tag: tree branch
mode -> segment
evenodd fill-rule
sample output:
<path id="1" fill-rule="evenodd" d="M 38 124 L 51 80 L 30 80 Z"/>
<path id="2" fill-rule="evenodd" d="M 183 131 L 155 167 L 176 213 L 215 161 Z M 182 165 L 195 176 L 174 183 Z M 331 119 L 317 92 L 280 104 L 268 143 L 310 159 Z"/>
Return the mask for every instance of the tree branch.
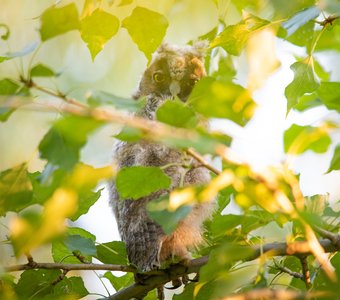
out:
<path id="1" fill-rule="evenodd" d="M 152 271 L 151 275 L 146 278 L 142 283 L 136 283 L 126 288 L 119 291 L 115 294 L 107 298 L 111 300 L 124 300 L 144 295 L 158 286 L 163 285 L 172 280 L 174 280 L 184 275 L 192 273 L 197 273 L 203 265 L 205 265 L 208 261 L 208 255 L 197 259 L 192 260 L 187 267 L 180 265 L 171 266 L 169 269 Z M 253 249 L 253 254 L 248 257 L 245 261 L 250 261 L 259 257 L 263 254 L 270 251 L 273 256 L 288 256 L 295 255 L 293 256 L 308 255 L 312 253 L 308 246 L 308 243 L 304 242 L 297 242 L 292 244 L 282 243 L 271 243 L 260 246 L 244 246 Z M 331 252 L 340 251 L 340 247 L 335 247 L 328 239 L 319 241 L 325 252 Z"/>
<path id="2" fill-rule="evenodd" d="M 135 267 L 122 265 L 104 264 L 95 264 L 91 263 L 87 264 L 74 264 L 52 263 L 42 263 L 34 262 L 25 264 L 9 266 L 4 268 L 6 272 L 10 272 L 27 270 L 32 269 L 55 269 L 71 271 L 72 270 L 103 270 L 114 271 L 131 272 L 136 273 L 137 271 Z"/>

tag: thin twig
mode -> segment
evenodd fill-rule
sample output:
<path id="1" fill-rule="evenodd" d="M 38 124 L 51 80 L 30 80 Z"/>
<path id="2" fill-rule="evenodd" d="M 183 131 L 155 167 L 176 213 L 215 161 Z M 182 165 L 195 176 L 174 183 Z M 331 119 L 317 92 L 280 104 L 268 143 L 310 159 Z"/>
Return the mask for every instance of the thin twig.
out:
<path id="1" fill-rule="evenodd" d="M 200 162 L 202 166 L 214 173 L 214 174 L 219 175 L 221 172 L 214 167 L 212 166 L 204 160 L 204 158 L 194 150 L 191 148 L 185 151 L 194 158 L 199 162 Z"/>
<path id="2" fill-rule="evenodd" d="M 336 234 L 327 230 L 324 229 L 318 226 L 314 226 L 313 229 L 323 237 L 329 239 L 334 245 L 339 246 L 340 246 L 340 234 Z"/>
<path id="3" fill-rule="evenodd" d="M 40 263 L 36 262 L 33 264 L 29 264 L 31 263 L 26 264 L 16 265 L 5 267 L 4 268 L 6 272 L 10 272 L 27 270 L 32 269 L 50 269 L 69 270 L 67 271 L 76 270 L 103 270 L 114 271 L 131 272 L 135 273 L 138 271 L 134 267 L 130 266 L 121 265 L 105 264 L 92 264 L 94 263 L 86 264 L 73 264 L 51 263 Z"/>
<path id="4" fill-rule="evenodd" d="M 220 299 L 225 300 L 247 300 L 270 299 L 274 299 L 297 300 L 318 299 L 325 298 L 330 299 L 336 295 L 333 293 L 321 291 L 307 292 L 302 292 L 284 289 L 257 289 L 243 293 L 227 296 Z"/>
<path id="5" fill-rule="evenodd" d="M 311 288 L 312 284 L 311 285 L 310 273 L 307 260 L 307 256 L 302 256 L 299 258 L 301 263 L 302 269 L 303 278 L 302 278 L 306 286 L 307 290 Z"/>

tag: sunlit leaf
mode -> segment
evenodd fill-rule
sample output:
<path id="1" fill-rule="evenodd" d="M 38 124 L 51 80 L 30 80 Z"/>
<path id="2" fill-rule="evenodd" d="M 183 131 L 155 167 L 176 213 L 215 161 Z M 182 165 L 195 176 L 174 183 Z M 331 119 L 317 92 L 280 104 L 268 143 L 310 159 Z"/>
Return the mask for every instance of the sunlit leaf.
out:
<path id="1" fill-rule="evenodd" d="M 334 26 L 328 25 L 326 28 L 330 30 L 324 30 L 321 35 L 316 45 L 315 50 L 316 51 L 326 51 L 330 49 L 337 51 L 340 51 L 340 26 Z M 318 35 L 320 34 L 320 30 L 319 30 L 314 34 Z"/>
<path id="2" fill-rule="evenodd" d="M 245 125 L 252 116 L 255 108 L 255 104 L 248 91 L 239 85 L 229 82 L 227 83 L 216 80 L 210 77 L 206 77 L 199 81 L 195 86 L 193 91 L 189 97 L 188 102 L 200 113 L 207 117 L 227 118 L 241 125 Z"/>
<path id="3" fill-rule="evenodd" d="M 81 14 L 82 18 L 83 18 L 89 15 L 100 6 L 102 0 L 85 0 L 84 2 L 83 9 Z"/>
<path id="4" fill-rule="evenodd" d="M 8 78 L 0 80 L 0 95 L 11 95 L 15 94 L 18 90 L 20 86 L 16 83 L 10 79 L 6 79 Z"/>
<path id="5" fill-rule="evenodd" d="M 331 142 L 331 140 L 327 132 L 321 128 L 317 127 L 307 126 L 300 126 L 293 124 L 290 128 L 285 131 L 284 136 L 284 149 L 286 153 L 295 154 L 300 154 L 308 150 L 311 150 L 317 153 L 321 153 L 326 152 Z"/>
<path id="6" fill-rule="evenodd" d="M 85 145 L 88 135 L 103 124 L 102 122 L 95 120 L 91 118 L 74 116 L 68 116 L 57 121 L 51 128 L 40 143 L 39 147 L 41 158 L 47 159 L 52 164 L 57 165 L 66 170 L 70 169 L 78 162 L 80 149 Z"/>
<path id="7" fill-rule="evenodd" d="M 311 108 L 319 106 L 323 104 L 319 97 L 317 95 L 316 91 L 312 93 L 304 95 L 299 99 L 299 103 L 294 106 L 294 109 L 300 111 L 311 109 Z"/>
<path id="8" fill-rule="evenodd" d="M 292 34 L 298 29 L 309 21 L 314 19 L 319 15 L 321 11 L 320 11 L 319 7 L 315 6 L 311 6 L 311 7 L 305 9 L 297 13 L 287 21 L 282 24 L 282 25 L 287 31 L 288 37 Z"/>
<path id="9" fill-rule="evenodd" d="M 113 15 L 99 9 L 96 9 L 93 13 L 87 16 L 81 20 L 81 37 L 86 43 L 89 49 L 91 54 L 92 60 L 94 60 L 96 56 L 103 48 L 106 42 L 112 38 L 117 32 L 119 27 L 119 20 Z"/>
<path id="10" fill-rule="evenodd" d="M 65 33 L 72 30 L 80 29 L 80 25 L 77 8 L 73 2 L 69 4 L 60 8 L 53 7 L 46 10 L 40 17 L 41 21 L 40 34 L 42 41 L 45 41 L 54 37 Z"/>
<path id="11" fill-rule="evenodd" d="M 54 262 L 61 263 L 59 262 L 72 263 L 80 263 L 79 259 L 74 256 L 71 249 L 66 245 L 66 240 L 71 237 L 78 236 L 82 237 L 84 240 L 88 240 L 92 241 L 92 245 L 95 241 L 96 237 L 92 234 L 81 228 L 73 227 L 69 227 L 67 230 L 67 234 L 62 238 L 52 241 L 52 255 Z M 76 249 L 79 250 L 81 255 L 83 255 L 86 261 L 91 262 L 92 260 L 91 255 L 87 255 L 83 253 L 81 249 Z M 96 251 L 96 248 L 92 249 Z M 92 247 L 90 245 L 90 250 Z"/>
<path id="12" fill-rule="evenodd" d="M 134 278 L 132 273 L 127 273 L 124 275 L 119 277 L 114 275 L 110 272 L 106 272 L 104 275 L 104 277 L 108 279 L 116 291 L 118 291 L 125 287 L 130 285 L 134 283 Z"/>
<path id="13" fill-rule="evenodd" d="M 162 121 L 160 122 L 166 123 L 173 126 L 178 127 L 192 128 L 196 126 L 198 120 L 197 119 L 193 110 L 182 102 L 178 100 L 176 101 L 169 100 L 167 101 L 159 107 L 156 113 L 157 120 Z"/>
<path id="14" fill-rule="evenodd" d="M 299 100 L 303 95 L 307 93 L 311 93 L 316 90 L 319 86 L 319 82 L 315 75 L 313 68 L 313 57 L 309 56 L 302 61 L 296 62 L 289 67 L 293 70 L 294 74 L 294 78 L 292 82 L 287 86 L 285 90 L 285 94 L 287 98 L 287 114 L 297 103 L 298 105 Z"/>
<path id="15" fill-rule="evenodd" d="M 334 170 L 340 170 L 340 145 L 337 145 L 337 146 L 334 151 L 334 153 L 327 172 L 328 173 Z"/>
<path id="16" fill-rule="evenodd" d="M 249 14 L 245 18 L 244 20 L 237 24 L 228 26 L 211 42 L 210 46 L 211 48 L 219 46 L 223 47 L 227 52 L 233 55 L 240 55 L 248 40 L 252 32 L 261 28 L 269 24 L 269 21 L 265 20 Z"/>
<path id="17" fill-rule="evenodd" d="M 52 69 L 42 64 L 37 64 L 31 69 L 30 73 L 31 77 L 52 77 L 57 75 Z"/>
<path id="18" fill-rule="evenodd" d="M 133 167 L 126 167 L 120 170 L 116 178 L 116 183 L 119 194 L 122 199 L 137 199 L 148 195 L 161 189 L 165 189 L 170 186 L 171 180 L 160 168 L 156 167 L 150 167 L 137 166 Z"/>
<path id="19" fill-rule="evenodd" d="M 165 35 L 168 26 L 168 22 L 166 18 L 162 15 L 156 12 L 143 7 L 136 7 L 130 16 L 123 20 L 122 26 L 127 29 L 132 39 L 137 45 L 140 50 L 145 54 L 146 57 L 150 62 L 152 53 L 156 50 L 161 43 Z"/>
<path id="20" fill-rule="evenodd" d="M 123 6 L 128 5 L 132 3 L 133 3 L 134 0 L 121 0 L 119 4 L 119 6 Z"/>
<path id="21" fill-rule="evenodd" d="M 11 211 L 18 212 L 27 206 L 31 205 L 33 193 L 32 192 L 32 184 L 29 177 L 26 163 L 0 173 L 0 216 L 5 216 L 6 212 Z"/>
<path id="22" fill-rule="evenodd" d="M 103 263 L 108 264 L 112 264 L 127 265 L 128 263 L 126 248 L 124 243 L 120 241 L 112 241 L 114 242 L 103 243 L 96 246 L 97 252 L 96 258 L 102 262 Z"/>
<path id="23" fill-rule="evenodd" d="M 333 109 L 340 113 L 340 82 L 321 82 L 320 86 L 317 91 L 317 94 L 324 105 L 329 109 Z"/>

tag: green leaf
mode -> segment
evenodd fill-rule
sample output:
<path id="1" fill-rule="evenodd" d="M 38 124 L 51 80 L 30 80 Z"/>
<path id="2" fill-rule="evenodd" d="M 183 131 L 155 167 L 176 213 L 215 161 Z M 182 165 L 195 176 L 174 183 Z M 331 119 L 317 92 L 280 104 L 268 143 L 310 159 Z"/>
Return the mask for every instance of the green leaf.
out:
<path id="1" fill-rule="evenodd" d="M 77 220 L 82 215 L 86 214 L 93 205 L 100 197 L 103 189 L 101 189 L 96 192 L 90 191 L 92 190 L 84 189 L 86 190 L 82 190 L 78 191 L 79 198 L 78 199 L 78 207 L 77 211 L 70 219 L 73 221 Z"/>
<path id="2" fill-rule="evenodd" d="M 160 199 L 151 201 L 147 204 L 147 210 L 150 217 L 156 222 L 160 225 L 166 234 L 171 234 L 176 228 L 179 222 L 183 219 L 189 214 L 193 207 L 185 205 L 179 207 L 175 210 L 169 210 L 169 199 L 166 197 L 161 197 Z"/>
<path id="3" fill-rule="evenodd" d="M 97 107 L 103 105 L 111 105 L 117 109 L 120 110 L 125 110 L 134 112 L 139 110 L 144 106 L 145 102 L 144 100 L 137 101 L 135 100 L 123 98 L 106 92 L 100 91 L 91 91 L 89 94 L 87 101 L 90 106 Z"/>
<path id="4" fill-rule="evenodd" d="M 41 22 L 40 35 L 43 42 L 54 37 L 65 33 L 72 30 L 80 29 L 80 25 L 77 8 L 74 3 L 70 3 L 70 4 L 60 8 L 53 7 L 48 9 L 40 16 Z"/>
<path id="5" fill-rule="evenodd" d="M 157 120 L 175 127 L 194 128 L 197 124 L 198 121 L 195 114 L 193 110 L 182 102 L 178 100 L 174 101 L 172 100 L 168 100 L 161 105 L 158 109 L 156 113 Z"/>
<path id="6" fill-rule="evenodd" d="M 117 189 L 119 194 L 122 199 L 131 199 L 135 200 L 148 195 L 161 189 L 165 189 L 169 187 L 171 183 L 171 179 L 158 167 L 151 167 L 136 166 L 132 167 L 126 167 L 121 169 L 117 175 L 116 180 Z"/>
<path id="7" fill-rule="evenodd" d="M 96 258 L 99 260 L 103 263 L 108 264 L 112 264 L 127 265 L 128 263 L 125 244 L 123 242 L 119 241 L 112 241 L 114 242 L 103 243 L 99 245 L 96 246 L 97 252 Z"/>
<path id="8" fill-rule="evenodd" d="M 6 212 L 11 211 L 18 212 L 32 204 L 32 185 L 28 175 L 27 164 L 23 164 L 18 166 L 11 169 L 6 170 L 0 173 L 0 216 L 4 216 Z"/>
<path id="9" fill-rule="evenodd" d="M 11 80 L 6 78 L 7 79 L 4 79 L 0 80 L 0 95 L 12 95 L 16 93 L 20 86 L 16 83 Z"/>
<path id="10" fill-rule="evenodd" d="M 26 46 L 23 50 L 15 52 L 9 52 L 2 55 L 0 55 L 0 63 L 4 61 L 19 57 L 22 57 L 34 51 L 36 48 L 38 44 L 37 42 L 34 42 Z"/>
<path id="11" fill-rule="evenodd" d="M 1 106 L 2 102 L 4 103 L 4 107 L 1 107 L 0 108 L 0 122 L 5 122 L 11 115 L 16 109 L 15 108 L 7 107 L 6 106 L 7 97 L 1 97 L 3 95 L 20 95 L 23 93 L 23 89 L 16 83 L 10 79 L 5 78 L 5 79 L 0 80 L 0 106 Z"/>
<path id="12" fill-rule="evenodd" d="M 331 142 L 331 140 L 327 132 L 321 128 L 317 127 L 307 126 L 300 126 L 293 124 L 290 128 L 285 131 L 284 136 L 284 152 L 291 154 L 300 154 L 308 150 L 311 150 L 317 153 L 324 153 L 328 148 Z"/>
<path id="13" fill-rule="evenodd" d="M 240 225 L 242 220 L 242 216 L 238 215 L 229 214 L 227 215 L 221 215 L 217 217 L 214 218 L 214 220 L 211 225 L 211 233 L 216 237 L 227 234 L 227 232 L 239 225 Z"/>
<path id="14" fill-rule="evenodd" d="M 30 73 L 31 77 L 51 77 L 56 76 L 56 73 L 50 68 L 42 64 L 37 64 L 31 69 Z"/>
<path id="15" fill-rule="evenodd" d="M 161 43 L 165 35 L 168 26 L 168 22 L 166 18 L 162 15 L 158 13 L 143 7 L 136 7 L 130 16 L 123 20 L 122 26 L 127 29 L 132 39 L 137 45 L 140 50 L 144 53 L 149 62 L 151 61 L 151 57 L 152 53 L 156 50 Z"/>
<path id="16" fill-rule="evenodd" d="M 54 240 L 52 243 L 52 255 L 54 262 L 59 263 L 59 262 L 72 263 L 80 263 L 80 262 L 73 254 L 66 244 L 67 239 L 71 237 L 78 236 L 82 237 L 82 239 L 86 240 L 88 244 L 90 245 L 90 244 L 87 240 L 91 240 L 93 244 L 95 240 L 95 236 L 85 230 L 81 228 L 74 227 L 70 227 L 69 229 L 68 227 L 67 235 L 62 239 Z M 88 255 L 84 254 L 85 258 L 87 261 L 91 261 L 92 259 L 91 255 Z M 92 248 L 92 252 L 96 250 L 96 248 Z M 89 246 L 89 249 L 91 249 L 91 246 Z M 71 240 L 72 242 L 72 237 Z"/>
<path id="17" fill-rule="evenodd" d="M 87 16 L 81 20 L 81 36 L 84 41 L 89 49 L 91 54 L 92 60 L 94 60 L 96 56 L 103 48 L 106 42 L 112 38 L 117 32 L 119 28 L 119 20 L 113 15 L 99 9 L 96 9 L 92 14 Z"/>
<path id="18" fill-rule="evenodd" d="M 110 272 L 106 272 L 104 275 L 104 277 L 108 279 L 116 291 L 118 291 L 125 287 L 126 287 L 134 283 L 134 277 L 132 273 L 126 273 L 125 275 L 118 277 L 114 275 Z"/>
<path id="19" fill-rule="evenodd" d="M 335 148 L 334 153 L 332 159 L 330 163 L 330 165 L 327 172 L 328 173 L 334 170 L 340 170 L 340 144 Z"/>
<path id="20" fill-rule="evenodd" d="M 329 50 L 340 51 L 340 26 L 332 25 L 329 24 L 326 28 L 330 30 L 323 30 L 322 34 L 321 35 L 321 30 L 316 31 L 314 35 L 320 35 L 320 37 L 316 45 L 315 50 L 316 51 L 325 51 Z"/>
<path id="21" fill-rule="evenodd" d="M 83 254 L 85 255 L 89 255 L 93 256 L 97 254 L 96 247 L 93 241 L 94 240 L 88 239 L 90 238 L 85 238 L 79 235 L 70 235 L 72 236 L 68 236 L 65 240 L 64 243 L 70 252 L 78 251 Z"/>
<path id="22" fill-rule="evenodd" d="M 299 111 L 303 111 L 311 108 L 319 106 L 323 104 L 318 96 L 316 92 L 312 92 L 314 93 L 304 95 L 299 99 L 299 103 L 294 106 L 294 109 Z"/>
<path id="23" fill-rule="evenodd" d="M 260 29 L 270 23 L 269 21 L 259 18 L 253 15 L 249 14 L 244 20 L 237 24 L 228 26 L 211 42 L 210 47 L 213 48 L 218 46 L 222 47 L 229 53 L 236 56 L 240 55 L 248 40 L 252 32 Z"/>
<path id="24" fill-rule="evenodd" d="M 58 296 L 57 298 L 61 300 L 66 298 L 75 299 L 79 299 L 84 297 L 88 295 L 89 293 L 87 289 L 86 289 L 82 278 L 73 276 L 74 277 L 66 277 L 61 281 L 56 284 L 53 289 L 53 297 Z M 67 295 L 67 297 L 64 296 Z"/>
<path id="25" fill-rule="evenodd" d="M 10 35 L 10 31 L 9 27 L 5 24 L 1 23 L 0 26 L 1 29 L 2 27 L 5 31 L 5 32 L 0 34 L 0 38 L 5 41 L 8 40 L 8 39 Z"/>
<path id="26" fill-rule="evenodd" d="M 329 109 L 333 109 L 340 113 L 340 82 L 322 82 L 319 87 L 317 91 L 317 93 L 324 105 Z"/>
<path id="27" fill-rule="evenodd" d="M 29 174 L 30 179 L 33 187 L 33 192 L 34 202 L 42 204 L 48 199 L 52 196 L 56 189 L 61 186 L 62 182 L 66 175 L 65 171 L 61 169 L 58 169 L 54 166 L 48 163 L 42 173 L 38 172 L 32 173 L 34 174 Z"/>
<path id="28" fill-rule="evenodd" d="M 15 110 L 15 109 L 3 107 L 2 109 L 0 106 L 0 122 L 4 122 L 8 120 L 8 119 Z"/>
<path id="29" fill-rule="evenodd" d="M 223 82 L 209 77 L 205 77 L 197 83 L 189 97 L 188 101 L 198 112 L 207 117 L 227 118 L 235 122 L 240 125 L 245 125 L 252 116 L 255 108 L 255 104 L 248 91 L 239 85 L 229 82 Z"/>
<path id="30" fill-rule="evenodd" d="M 287 21 L 281 24 L 287 30 L 288 36 L 292 35 L 294 32 L 309 21 L 314 19 L 319 15 L 321 11 L 320 11 L 319 7 L 315 6 L 311 6 L 311 7 L 305 9 L 297 13 Z"/>
<path id="31" fill-rule="evenodd" d="M 284 38 L 291 43 L 302 47 L 306 47 L 309 49 L 313 40 L 315 23 L 313 21 L 309 21 L 298 29 L 291 35 L 289 37 L 285 37 L 287 33 L 287 32 L 283 30 L 284 32 L 280 37 Z"/>
<path id="32" fill-rule="evenodd" d="M 131 127 L 127 126 L 124 126 L 120 132 L 116 135 L 115 134 L 115 138 L 120 140 L 123 141 L 131 142 L 135 142 L 141 139 L 143 135 L 142 131 L 136 128 Z"/>
<path id="33" fill-rule="evenodd" d="M 47 296 L 51 294 L 53 287 L 52 282 L 56 280 L 61 274 L 61 270 L 48 270 L 40 269 L 38 270 L 27 270 L 22 273 L 15 288 L 16 293 L 20 296 L 20 299 L 29 299 L 35 297 L 36 299 L 40 299 Z"/>
<path id="34" fill-rule="evenodd" d="M 86 143 L 88 134 L 89 134 L 103 124 L 103 122 L 95 120 L 91 118 L 75 116 L 66 116 L 55 123 L 44 137 L 39 146 L 40 153 L 40 157 L 48 160 L 50 164 L 56 165 L 66 170 L 70 170 L 79 160 L 79 154 L 80 150 Z"/>
<path id="35" fill-rule="evenodd" d="M 289 67 L 293 70 L 294 74 L 294 78 L 292 82 L 286 87 L 285 91 L 285 95 L 287 99 L 287 113 L 297 104 L 299 103 L 299 99 L 306 93 L 311 93 L 319 87 L 319 83 L 315 75 L 313 68 L 313 57 L 309 56 L 302 61 L 296 62 Z"/>

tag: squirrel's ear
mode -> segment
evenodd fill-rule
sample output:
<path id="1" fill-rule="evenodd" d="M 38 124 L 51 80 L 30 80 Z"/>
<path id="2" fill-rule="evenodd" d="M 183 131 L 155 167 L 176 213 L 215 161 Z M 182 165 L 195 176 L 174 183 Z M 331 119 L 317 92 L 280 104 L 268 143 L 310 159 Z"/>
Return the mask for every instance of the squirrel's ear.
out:
<path id="1" fill-rule="evenodd" d="M 162 42 L 162 43 L 158 48 L 156 51 L 157 53 L 166 52 L 169 47 L 169 44 L 165 42 Z"/>

